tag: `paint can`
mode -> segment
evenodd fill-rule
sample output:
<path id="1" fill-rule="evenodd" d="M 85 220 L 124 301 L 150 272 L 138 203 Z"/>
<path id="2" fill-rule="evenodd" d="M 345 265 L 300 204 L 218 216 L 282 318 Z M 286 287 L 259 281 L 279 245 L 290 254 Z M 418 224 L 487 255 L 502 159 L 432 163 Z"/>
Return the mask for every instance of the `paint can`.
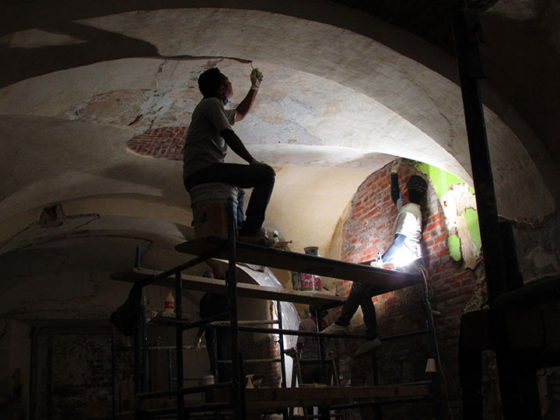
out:
<path id="1" fill-rule="evenodd" d="M 322 282 L 320 276 L 314 274 L 304 273 L 298 273 L 298 278 L 300 290 L 305 291 L 321 291 L 322 287 Z M 304 248 L 304 251 L 306 255 L 314 256 L 318 257 L 319 255 L 317 246 L 309 246 Z"/>
<path id="2" fill-rule="evenodd" d="M 162 312 L 162 316 L 165 317 L 175 317 L 175 298 L 173 294 L 172 290 L 169 290 L 166 298 L 164 302 L 164 309 Z"/>

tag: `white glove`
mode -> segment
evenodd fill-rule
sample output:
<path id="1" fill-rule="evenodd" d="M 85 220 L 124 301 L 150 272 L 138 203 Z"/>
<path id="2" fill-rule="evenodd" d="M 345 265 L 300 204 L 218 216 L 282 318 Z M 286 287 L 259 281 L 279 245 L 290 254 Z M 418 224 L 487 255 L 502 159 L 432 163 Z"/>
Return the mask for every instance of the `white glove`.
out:
<path id="1" fill-rule="evenodd" d="M 254 68 L 251 73 L 250 75 L 251 85 L 252 83 L 251 89 L 258 90 L 263 79 L 263 75 L 258 68 Z"/>

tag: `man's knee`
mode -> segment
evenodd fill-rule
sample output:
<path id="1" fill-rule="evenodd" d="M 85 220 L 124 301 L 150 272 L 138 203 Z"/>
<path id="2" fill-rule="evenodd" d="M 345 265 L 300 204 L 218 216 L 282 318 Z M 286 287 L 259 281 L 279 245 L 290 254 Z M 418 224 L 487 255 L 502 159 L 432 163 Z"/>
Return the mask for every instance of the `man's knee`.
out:
<path id="1" fill-rule="evenodd" d="M 255 165 L 255 169 L 254 167 L 255 172 L 261 181 L 268 182 L 274 181 L 275 177 L 275 173 L 274 169 L 270 166 L 266 164 L 258 164 L 260 165 Z"/>
<path id="2" fill-rule="evenodd" d="M 276 174 L 275 173 L 274 169 L 271 166 L 267 165 L 263 165 L 264 169 L 264 174 L 265 172 L 266 176 L 270 178 L 270 179 L 274 179 Z"/>

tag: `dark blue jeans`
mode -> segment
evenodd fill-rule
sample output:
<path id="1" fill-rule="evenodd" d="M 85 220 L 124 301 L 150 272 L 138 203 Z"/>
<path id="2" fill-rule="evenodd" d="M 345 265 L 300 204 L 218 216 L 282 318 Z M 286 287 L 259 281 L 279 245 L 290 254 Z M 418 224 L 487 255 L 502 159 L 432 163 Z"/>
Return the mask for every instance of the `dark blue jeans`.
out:
<path id="1" fill-rule="evenodd" d="M 406 240 L 406 236 L 402 234 L 397 233 L 394 237 L 393 241 L 391 245 L 387 251 L 383 254 L 382 259 L 383 262 L 390 262 L 394 255 L 403 245 L 405 240 Z"/>
<path id="2" fill-rule="evenodd" d="M 375 308 L 371 299 L 376 293 L 373 286 L 354 281 L 352 286 L 351 291 L 347 299 L 342 308 L 342 311 L 335 323 L 339 325 L 346 326 L 350 324 L 351 319 L 358 308 L 358 306 L 361 306 L 363 313 L 363 319 L 366 330 L 366 336 L 368 339 L 372 339 L 378 336 Z"/>
<path id="3" fill-rule="evenodd" d="M 271 196 L 275 181 L 275 171 L 269 166 L 264 164 L 246 165 L 242 164 L 220 163 L 215 163 L 192 174 L 184 180 L 185 187 L 188 191 L 193 187 L 204 183 L 215 182 L 225 183 L 242 188 L 254 188 L 248 204 L 246 214 L 246 218 L 241 229 L 241 234 L 252 234 L 260 229 L 265 219 L 265 212 Z"/>

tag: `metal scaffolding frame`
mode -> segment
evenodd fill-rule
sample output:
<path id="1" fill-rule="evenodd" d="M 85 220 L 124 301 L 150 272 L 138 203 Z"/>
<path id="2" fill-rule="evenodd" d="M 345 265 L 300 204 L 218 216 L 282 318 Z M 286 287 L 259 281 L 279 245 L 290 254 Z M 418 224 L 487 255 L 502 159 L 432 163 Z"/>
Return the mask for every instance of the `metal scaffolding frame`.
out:
<path id="1" fill-rule="evenodd" d="M 237 280 L 236 276 L 237 246 L 233 215 L 233 206 L 229 202 L 230 226 L 228 240 L 216 239 L 210 248 L 201 250 L 198 256 L 169 270 L 149 276 L 143 275 L 134 282 L 133 290 L 137 291 L 148 285 L 155 285 L 165 279 L 174 278 L 175 288 L 175 318 L 162 321 L 165 325 L 176 328 L 176 389 L 172 391 L 162 391 L 148 392 L 147 363 L 147 342 L 145 309 L 141 301 L 141 293 L 130 293 L 136 308 L 136 319 L 134 352 L 135 356 L 135 388 L 137 398 L 144 399 L 174 396 L 176 400 L 176 409 L 151 410 L 149 416 L 174 416 L 178 419 L 191 418 L 197 413 L 210 413 L 230 412 L 238 419 L 246 419 L 248 414 L 243 359 L 238 347 L 238 332 L 278 334 L 279 340 L 281 372 L 281 388 L 287 388 L 286 377 L 285 352 L 283 347 L 284 335 L 308 336 L 317 337 L 319 357 L 323 378 L 328 378 L 323 340 L 329 338 L 364 339 L 363 335 L 340 335 L 284 329 L 280 301 L 277 299 L 278 328 L 260 327 L 239 324 L 237 309 Z M 184 387 L 183 344 L 183 332 L 187 329 L 195 328 L 206 325 L 216 328 L 229 328 L 231 332 L 231 346 L 233 378 L 231 382 L 206 386 Z M 226 274 L 226 281 L 229 321 L 216 321 L 217 316 L 194 322 L 184 321 L 182 313 L 182 293 L 183 293 L 181 272 L 217 255 L 226 256 L 228 260 L 228 270 Z M 318 257 L 279 251 L 286 260 L 283 264 L 289 264 L 289 258 L 303 258 L 316 264 L 322 264 L 326 261 L 334 262 L 337 266 L 343 265 L 342 269 L 366 270 L 373 275 L 394 277 L 399 279 L 394 289 L 421 283 L 424 296 L 423 302 L 426 319 L 426 329 L 382 338 L 383 342 L 417 334 L 430 334 L 431 344 L 431 356 L 438 360 L 437 345 L 426 283 L 409 274 L 390 271 L 330 260 Z M 351 404 L 339 404 L 327 403 L 320 411 L 322 420 L 330 418 L 329 409 L 371 406 L 376 409 L 376 418 L 381 419 L 380 407 L 385 404 L 391 404 L 414 401 L 426 397 L 426 395 L 419 397 L 413 394 L 408 396 L 384 398 L 372 397 L 355 401 Z M 231 388 L 231 398 L 227 401 L 185 407 L 184 394 L 220 389 L 226 386 Z M 437 419 L 442 419 L 442 410 L 439 372 L 432 374 L 430 380 L 417 382 L 416 385 L 429 386 L 434 403 L 434 411 Z M 392 290 L 390 281 L 380 286 L 379 294 Z M 372 353 L 372 364 L 377 387 L 377 375 L 375 353 Z M 137 251 L 136 269 L 140 268 L 140 252 Z M 289 418 L 287 409 L 280 409 L 285 419 Z M 343 303 L 334 302 L 324 308 L 330 308 Z M 276 252 L 262 247 L 262 252 Z M 403 283 L 402 277 L 409 281 Z"/>

